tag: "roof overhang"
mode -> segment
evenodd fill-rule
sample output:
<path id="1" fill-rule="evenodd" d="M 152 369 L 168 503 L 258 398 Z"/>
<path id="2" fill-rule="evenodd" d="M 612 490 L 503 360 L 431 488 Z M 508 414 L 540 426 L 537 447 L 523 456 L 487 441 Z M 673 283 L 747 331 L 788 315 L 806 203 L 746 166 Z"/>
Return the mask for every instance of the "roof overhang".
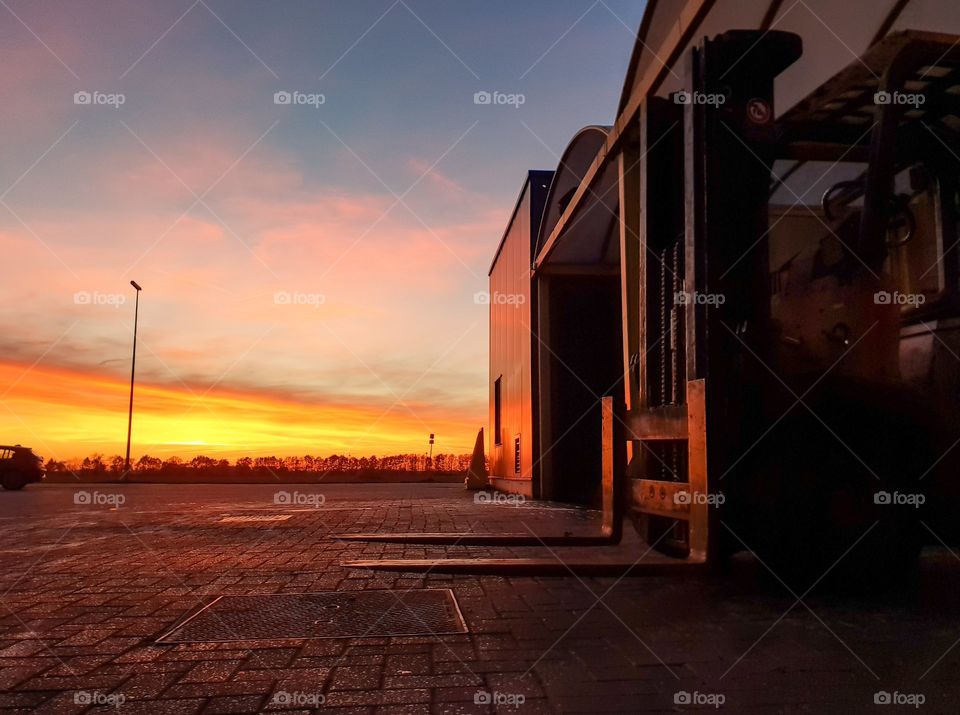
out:
<path id="1" fill-rule="evenodd" d="M 545 264 L 552 269 L 562 270 L 564 266 L 580 266 L 617 263 L 619 257 L 618 249 L 611 252 L 608 239 L 612 223 L 616 221 L 618 199 L 616 177 L 608 173 L 579 209 L 576 220 L 564 234 L 564 240 L 555 247 Z M 591 125 L 584 128 L 575 135 L 563 153 L 549 190 L 537 242 L 537 255 L 550 236 L 572 198 L 582 183 L 598 152 L 603 146 L 610 132 L 611 127 Z"/>
<path id="2" fill-rule="evenodd" d="M 693 36 L 704 17 L 716 0 L 687 0 L 657 49 L 651 49 L 658 61 L 647 65 L 642 69 L 634 68 L 643 75 L 632 87 L 627 101 L 583 177 L 582 181 L 553 227 L 538 246 L 538 252 L 533 268 L 535 272 L 550 259 L 551 254 L 556 250 L 563 235 L 578 220 L 575 215 L 589 203 L 589 196 L 598 194 L 598 185 L 604 182 L 611 171 L 615 174 L 617 169 L 614 159 L 621 144 L 631 135 L 643 102 L 661 85 Z M 647 15 L 654 12 L 656 3 L 651 3 L 643 17 L 647 23 Z M 638 39 L 638 46 L 643 46 L 642 34 Z"/>

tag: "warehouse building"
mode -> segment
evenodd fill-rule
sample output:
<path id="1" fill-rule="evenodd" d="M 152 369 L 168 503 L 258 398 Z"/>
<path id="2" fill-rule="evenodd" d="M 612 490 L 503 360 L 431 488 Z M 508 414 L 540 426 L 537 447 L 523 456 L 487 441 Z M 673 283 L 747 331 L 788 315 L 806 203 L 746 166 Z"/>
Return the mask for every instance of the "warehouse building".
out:
<path id="1" fill-rule="evenodd" d="M 842 347 L 862 338 L 861 351 L 845 360 L 838 372 L 940 384 L 954 377 L 931 373 L 938 342 L 960 348 L 945 314 L 925 313 L 942 332 L 911 344 L 910 318 L 878 319 L 881 327 L 859 333 L 854 319 L 827 329 L 789 317 L 801 302 L 789 287 L 803 271 L 812 236 L 844 235 L 834 203 L 855 215 L 862 236 L 877 230 L 872 211 L 887 212 L 870 185 L 856 193 L 868 170 L 894 170 L 898 187 L 901 156 L 885 154 L 897 131 L 931 157 L 924 140 L 953 148 L 960 126 L 955 35 L 960 34 L 960 15 L 953 0 L 747 1 L 649 0 L 612 126 L 586 126 L 572 138 L 554 172 L 530 172 L 490 270 L 490 296 L 524 296 L 520 304 L 490 300 L 490 473 L 496 488 L 540 498 L 598 506 L 604 463 L 600 399 L 613 396 L 619 406 L 617 458 L 628 510 L 651 532 L 661 518 L 685 522 L 667 538 L 691 554 L 706 549 L 707 512 L 696 504 L 677 504 L 677 489 L 712 491 L 706 474 L 734 468 L 733 445 L 706 436 L 708 424 L 737 424 L 739 443 L 759 435 L 748 411 L 757 407 L 741 399 L 744 348 L 754 336 L 745 326 L 775 326 L 782 338 L 762 356 L 786 366 L 832 360 Z M 933 273 L 917 270 L 920 259 L 944 253 L 956 231 L 948 178 L 907 198 L 917 240 L 887 257 L 882 269 L 944 312 L 957 293 L 960 268 L 954 251 Z M 887 112 L 874 97 L 886 91 L 939 93 L 933 107 L 906 107 L 902 113 Z M 926 223 L 925 210 L 940 205 L 940 218 Z M 790 353 L 796 344 L 812 345 L 810 354 Z M 772 298 L 756 300 L 760 287 Z M 899 342 L 899 355 L 884 359 Z M 921 119 L 933 134 L 924 137 Z"/>

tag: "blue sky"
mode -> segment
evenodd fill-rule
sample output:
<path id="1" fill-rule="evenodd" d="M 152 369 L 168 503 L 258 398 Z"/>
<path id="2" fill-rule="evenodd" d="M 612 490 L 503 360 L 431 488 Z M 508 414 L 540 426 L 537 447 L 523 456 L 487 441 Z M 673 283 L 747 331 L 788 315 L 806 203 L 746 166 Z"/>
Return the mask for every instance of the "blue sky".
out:
<path id="1" fill-rule="evenodd" d="M 174 1 L 161 3 L 9 0 L 0 10 L 0 44 L 5 54 L 0 90 L 13 99 L 0 108 L 0 243 L 20 264 L 0 284 L 0 328 L 13 375 L 30 368 L 17 383 L 23 402 L 1 427 L 28 431 L 59 455 L 112 441 L 117 398 L 106 397 L 88 433 L 50 433 L 42 417 L 72 405 L 28 408 L 30 383 L 47 369 L 121 380 L 129 351 L 131 303 L 77 303 L 76 294 L 129 296 L 131 277 L 144 285 L 140 377 L 145 383 L 199 395 L 224 390 L 306 405 L 354 405 L 386 416 L 365 433 L 342 437 L 342 446 L 363 450 L 409 427 L 410 433 L 450 421 L 450 447 L 470 448 L 470 432 L 486 422 L 486 308 L 473 303 L 527 168 L 552 168 L 570 137 L 585 123 L 611 123 L 643 10 L 643 2 L 575 0 L 514 2 L 352 0 L 331 2 Z M 523 94 L 522 107 L 475 105 L 477 91 Z M 324 95 L 320 106 L 276 105 L 277 90 Z M 120 106 L 74 104 L 75 92 L 123 95 Z M 322 296 L 322 305 L 277 304 L 279 293 Z"/>

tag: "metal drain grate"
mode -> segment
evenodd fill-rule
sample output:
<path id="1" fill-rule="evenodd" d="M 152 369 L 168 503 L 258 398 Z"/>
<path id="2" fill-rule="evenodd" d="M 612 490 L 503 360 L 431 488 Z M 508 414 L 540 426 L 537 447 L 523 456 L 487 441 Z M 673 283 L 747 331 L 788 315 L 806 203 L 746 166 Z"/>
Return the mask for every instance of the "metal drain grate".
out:
<path id="1" fill-rule="evenodd" d="M 459 634 L 468 632 L 454 595 L 450 589 L 428 589 L 403 592 L 384 590 L 258 595 L 229 595 L 221 596 L 158 639 L 157 643 L 224 642 L 231 641 L 342 638 Z"/>

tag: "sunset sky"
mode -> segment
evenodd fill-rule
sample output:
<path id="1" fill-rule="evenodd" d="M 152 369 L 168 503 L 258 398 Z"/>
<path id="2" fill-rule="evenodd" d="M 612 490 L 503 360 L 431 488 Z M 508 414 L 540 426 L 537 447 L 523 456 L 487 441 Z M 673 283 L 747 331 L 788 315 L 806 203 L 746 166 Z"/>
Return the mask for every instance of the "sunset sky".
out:
<path id="1" fill-rule="evenodd" d="M 527 168 L 550 169 L 579 126 L 611 122 L 644 4 L 635 0 L 329 0 L 324 2 L 4 0 L 0 4 L 0 130 L 0 296 L 0 443 L 23 443 L 45 457 L 67 459 L 95 452 L 122 454 L 125 441 L 135 279 L 141 286 L 133 455 L 378 454 L 425 450 L 428 432 L 436 432 L 438 452 L 467 452 L 487 418 L 487 308 L 473 299 L 486 285 L 486 272 Z M 520 107 L 474 104 L 477 91 L 524 94 Z M 324 96 L 304 104 L 275 104 L 277 91 Z M 77 92 L 96 96 L 90 104 L 75 104 Z"/>

